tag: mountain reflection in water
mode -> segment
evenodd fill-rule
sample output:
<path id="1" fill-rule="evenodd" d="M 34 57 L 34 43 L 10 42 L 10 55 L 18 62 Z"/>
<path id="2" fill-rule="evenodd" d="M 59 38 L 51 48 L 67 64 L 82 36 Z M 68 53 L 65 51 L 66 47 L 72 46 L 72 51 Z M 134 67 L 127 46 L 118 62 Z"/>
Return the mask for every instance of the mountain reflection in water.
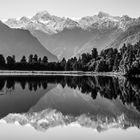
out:
<path id="1" fill-rule="evenodd" d="M 125 129 L 134 126 L 138 128 L 140 127 L 140 86 L 139 79 L 136 78 L 132 79 L 121 78 L 96 76 L 95 77 L 77 76 L 79 77 L 63 76 L 49 76 L 45 77 L 0 77 L 0 116 L 1 120 L 4 120 L 9 123 L 13 123 L 18 121 L 21 125 L 29 124 L 33 127 L 38 130 L 46 130 L 51 127 L 62 125 L 67 125 L 73 123 L 77 123 L 82 126 L 97 129 L 98 131 L 102 131 L 111 128 L 121 128 Z"/>

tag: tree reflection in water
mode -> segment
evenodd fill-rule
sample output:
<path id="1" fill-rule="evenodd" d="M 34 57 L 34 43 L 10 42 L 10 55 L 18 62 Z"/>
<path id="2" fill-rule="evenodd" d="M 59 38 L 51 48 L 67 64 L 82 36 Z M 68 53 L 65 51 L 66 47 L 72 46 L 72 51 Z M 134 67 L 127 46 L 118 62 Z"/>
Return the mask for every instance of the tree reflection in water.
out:
<path id="1" fill-rule="evenodd" d="M 24 91 L 27 87 L 30 91 L 32 91 L 36 92 L 38 89 L 42 89 L 46 90 L 49 83 L 55 84 L 59 84 L 64 88 L 67 86 L 73 89 L 77 89 L 77 88 L 84 94 L 89 94 L 94 99 L 92 100 L 96 99 L 98 93 L 103 97 L 111 100 L 113 99 L 120 98 L 123 104 L 133 104 L 139 112 L 140 110 L 140 79 L 138 78 L 134 78 L 128 79 L 123 77 L 121 78 L 110 77 L 104 76 L 87 77 L 87 76 L 61 76 L 49 76 L 45 77 L 0 77 L 0 90 L 1 92 L 5 86 L 7 88 L 5 89 L 10 89 L 14 90 L 16 84 L 20 84 L 21 87 Z"/>

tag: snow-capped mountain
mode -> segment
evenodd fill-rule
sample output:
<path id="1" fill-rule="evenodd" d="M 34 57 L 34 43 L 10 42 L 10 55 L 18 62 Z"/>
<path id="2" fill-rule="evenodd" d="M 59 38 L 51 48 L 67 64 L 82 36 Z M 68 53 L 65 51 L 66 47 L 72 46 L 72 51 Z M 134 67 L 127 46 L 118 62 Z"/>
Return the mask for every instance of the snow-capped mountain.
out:
<path id="1" fill-rule="evenodd" d="M 93 28 L 100 29 L 114 28 L 117 27 L 118 29 L 127 30 L 127 28 L 128 28 L 133 25 L 139 24 L 140 22 L 140 20 L 138 19 L 128 17 L 130 16 L 125 15 L 121 17 L 116 16 L 112 16 L 108 14 L 103 12 L 99 12 L 98 15 L 91 16 L 85 17 L 82 18 L 79 22 L 81 26 L 82 27 L 86 29 L 88 28 L 93 29 Z"/>
<path id="2" fill-rule="evenodd" d="M 52 15 L 46 11 L 42 11 L 44 12 L 39 12 L 32 17 L 30 18 L 24 17 L 17 19 L 9 19 L 5 22 L 9 27 L 14 28 L 21 28 L 29 30 L 41 43 L 44 46 L 50 51 L 54 54 L 60 59 L 62 59 L 62 57 L 69 58 L 73 56 L 77 56 L 84 52 L 90 52 L 93 47 L 97 48 L 99 51 L 107 47 L 111 47 L 120 48 L 123 43 L 133 43 L 137 42 L 139 37 L 138 37 L 140 30 L 137 30 L 137 33 L 133 32 L 133 34 L 128 33 L 128 29 L 129 31 L 131 27 L 135 29 L 135 27 L 140 25 L 140 18 L 132 18 L 126 15 L 122 16 L 123 17 L 116 16 L 112 16 L 106 13 L 102 12 L 100 12 L 96 15 L 91 16 L 83 17 L 80 19 L 75 20 L 70 18 L 63 17 L 59 17 Z M 126 33 L 125 38 L 124 38 L 118 42 L 118 38 L 124 35 Z"/>
<path id="3" fill-rule="evenodd" d="M 21 28 L 30 29 L 33 25 L 33 28 L 35 28 L 45 32 L 48 30 L 51 30 L 53 34 L 54 33 L 57 33 L 64 30 L 66 28 L 71 29 L 77 27 L 87 30 L 96 28 L 94 29 L 99 29 L 114 28 L 116 27 L 125 30 L 132 24 L 136 24 L 140 23 L 140 20 L 138 19 L 130 18 L 129 16 L 125 15 L 121 17 L 112 16 L 108 14 L 103 12 L 99 12 L 97 15 L 84 17 L 78 20 L 74 20 L 69 18 L 61 17 L 59 17 L 52 15 L 46 11 L 42 11 L 44 12 L 39 12 L 36 14 L 31 18 L 23 17 L 19 19 L 8 19 L 5 23 L 12 28 Z M 46 30 L 44 29 L 45 27 L 46 29 Z M 42 29 L 43 27 L 43 31 Z"/>
<path id="4" fill-rule="evenodd" d="M 44 32 L 49 34 L 53 34 L 57 33 L 61 31 L 65 28 L 71 29 L 72 28 L 78 27 L 79 26 L 78 22 L 75 21 L 69 18 L 62 18 L 55 16 L 51 15 L 46 11 L 42 11 L 44 12 L 39 12 L 31 18 L 30 19 L 26 17 L 23 17 L 19 19 L 8 19 L 5 23 L 12 28 L 22 28 L 30 30 L 40 30 Z"/>

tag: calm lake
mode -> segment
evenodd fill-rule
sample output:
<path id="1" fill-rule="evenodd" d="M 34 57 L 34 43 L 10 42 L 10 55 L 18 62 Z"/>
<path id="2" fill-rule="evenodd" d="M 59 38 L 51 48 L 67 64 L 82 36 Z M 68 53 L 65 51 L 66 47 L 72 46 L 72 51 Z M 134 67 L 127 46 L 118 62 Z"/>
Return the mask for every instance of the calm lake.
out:
<path id="1" fill-rule="evenodd" d="M 5 140 L 13 139 L 16 140 L 25 140 L 29 139 L 40 140 L 59 140 L 78 140 L 76 139 L 87 140 L 106 140 L 104 139 L 113 140 L 125 140 L 123 139 L 132 140 L 140 140 L 140 79 L 136 78 L 127 79 L 123 77 L 115 78 L 116 77 L 98 76 L 57 76 L 35 77 L 10 77 L 0 77 L 0 139 Z"/>

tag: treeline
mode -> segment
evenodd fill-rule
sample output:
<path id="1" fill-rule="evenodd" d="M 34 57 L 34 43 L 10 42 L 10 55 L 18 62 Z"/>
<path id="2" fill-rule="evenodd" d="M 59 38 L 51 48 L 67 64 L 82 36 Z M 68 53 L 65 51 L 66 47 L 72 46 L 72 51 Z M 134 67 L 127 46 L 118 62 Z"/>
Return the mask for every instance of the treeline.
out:
<path id="1" fill-rule="evenodd" d="M 92 49 L 91 53 L 84 53 L 78 58 L 75 57 L 70 59 L 66 61 L 64 57 L 60 62 L 48 62 L 48 59 L 46 55 L 42 58 L 38 57 L 37 54 L 33 55 L 32 53 L 27 59 L 24 55 L 20 61 L 16 62 L 15 57 L 16 56 L 9 56 L 5 58 L 4 57 L 3 55 L 0 55 L 0 69 L 3 70 L 33 70 L 60 71 L 85 71 L 104 72 L 121 72 L 121 73 L 130 75 L 133 74 L 140 74 L 140 42 L 139 42 L 134 45 L 128 44 L 129 45 L 124 44 L 120 50 L 110 48 L 103 50 L 99 54 L 96 48 Z"/>
<path id="2" fill-rule="evenodd" d="M 66 69 L 73 70 L 91 71 L 96 72 L 119 72 L 126 75 L 133 75 L 140 74 L 140 41 L 135 44 L 136 45 L 126 44 L 128 45 L 124 44 L 119 50 L 115 48 L 116 49 L 110 48 L 106 49 L 101 51 L 100 54 L 98 52 L 96 48 L 93 48 L 91 52 L 92 53 L 83 53 L 79 59 L 77 60 L 76 58 L 72 58 L 68 60 L 66 65 Z"/>

